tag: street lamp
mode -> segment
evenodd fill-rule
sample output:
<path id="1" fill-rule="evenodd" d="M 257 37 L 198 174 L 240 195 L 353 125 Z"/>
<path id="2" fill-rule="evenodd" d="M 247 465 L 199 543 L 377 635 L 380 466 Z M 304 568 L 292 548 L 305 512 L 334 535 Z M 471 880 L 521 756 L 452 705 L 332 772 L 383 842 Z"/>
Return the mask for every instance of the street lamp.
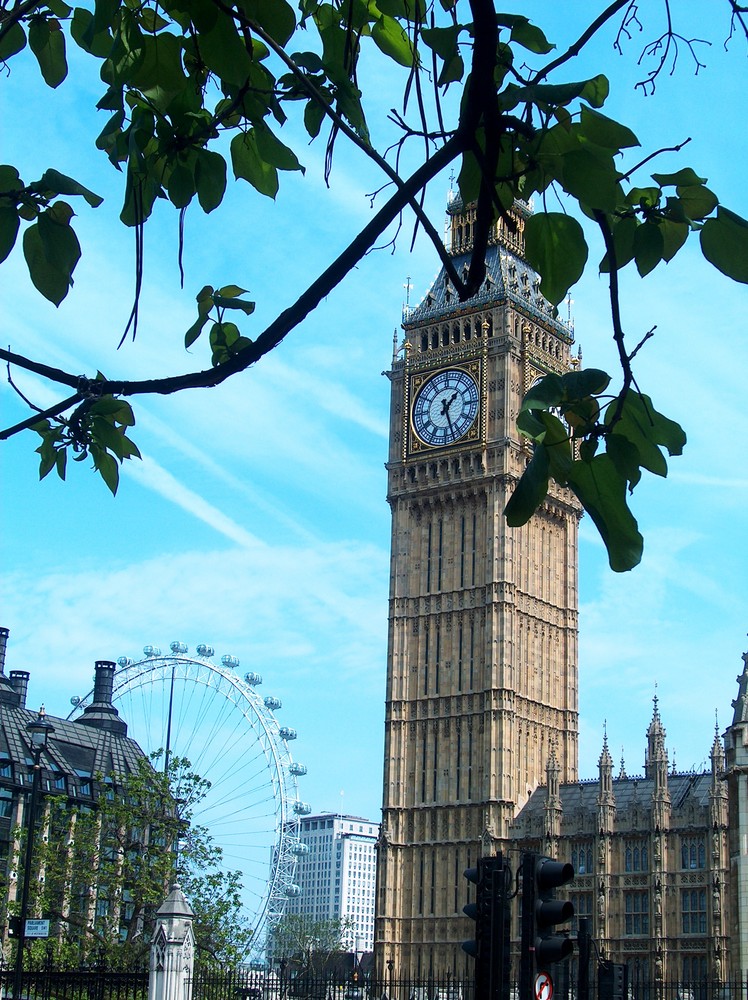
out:
<path id="1" fill-rule="evenodd" d="M 47 746 L 49 735 L 55 731 L 53 725 L 46 720 L 44 707 L 42 705 L 36 719 L 28 723 L 26 729 L 29 736 L 33 761 L 33 772 L 25 851 L 24 875 L 20 909 L 20 925 L 18 934 L 13 987 L 13 1000 L 20 1000 L 22 988 L 23 960 L 26 932 L 26 924 L 31 876 L 35 827 L 35 817 L 41 782 L 41 755 Z"/>

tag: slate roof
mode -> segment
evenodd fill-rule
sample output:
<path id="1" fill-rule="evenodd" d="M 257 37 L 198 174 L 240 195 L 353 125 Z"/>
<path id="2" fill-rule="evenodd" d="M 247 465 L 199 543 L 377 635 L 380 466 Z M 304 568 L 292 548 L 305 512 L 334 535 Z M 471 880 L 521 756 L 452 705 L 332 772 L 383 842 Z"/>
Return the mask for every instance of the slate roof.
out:
<path id="1" fill-rule="evenodd" d="M 138 744 L 126 736 L 92 724 L 45 716 L 55 729 L 49 736 L 47 748 L 42 755 L 43 770 L 57 774 L 64 774 L 74 781 L 69 791 L 74 794 L 76 784 L 81 777 L 113 773 L 123 774 L 137 770 L 138 762 L 144 755 Z M 17 781 L 23 781 L 23 775 L 29 771 L 32 763 L 27 725 L 38 717 L 38 712 L 28 709 L 6 694 L 8 690 L 3 684 L 4 675 L 0 674 L 0 762 L 9 760 L 13 766 L 13 774 Z"/>
<path id="2" fill-rule="evenodd" d="M 668 773 L 668 789 L 673 810 L 681 808 L 689 797 L 693 798 L 698 806 L 705 807 L 709 805 L 709 794 L 711 786 L 711 772 Z M 613 780 L 613 794 L 617 810 L 623 812 L 630 810 L 636 802 L 644 809 L 651 807 L 655 779 L 642 777 L 625 777 Z M 584 812 L 595 813 L 600 787 L 596 779 L 577 783 L 560 785 L 559 792 L 563 814 L 568 816 L 581 808 Z M 548 786 L 538 786 L 516 818 L 515 823 L 533 822 L 543 816 L 547 799 Z"/>

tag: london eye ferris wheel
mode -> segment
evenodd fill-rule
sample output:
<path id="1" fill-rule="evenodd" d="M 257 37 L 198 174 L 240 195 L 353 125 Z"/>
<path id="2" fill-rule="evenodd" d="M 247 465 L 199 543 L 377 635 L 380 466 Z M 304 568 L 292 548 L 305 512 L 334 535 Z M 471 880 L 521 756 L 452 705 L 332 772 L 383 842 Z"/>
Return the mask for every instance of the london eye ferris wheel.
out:
<path id="1" fill-rule="evenodd" d="M 145 645 L 142 659 L 120 658 L 114 676 L 112 699 L 128 728 L 128 733 L 147 754 L 157 751 L 189 760 L 193 771 L 210 782 L 210 789 L 194 811 L 192 821 L 206 827 L 215 843 L 222 849 L 226 867 L 241 872 L 243 916 L 253 931 L 251 959 L 260 959 L 267 930 L 282 917 L 288 899 L 300 893 L 294 878 L 298 857 L 308 849 L 298 838 L 298 819 L 312 810 L 298 795 L 298 779 L 306 773 L 306 767 L 291 757 L 290 745 L 296 738 L 296 731 L 275 718 L 282 707 L 280 699 L 258 693 L 263 678 L 253 671 L 240 675 L 238 658 L 224 654 L 219 663 L 213 662 L 214 648 L 201 643 L 192 656 L 182 642 L 172 642 L 168 655 L 155 646 Z M 83 698 L 75 698 L 71 719 L 77 718 L 93 699 L 93 690 Z"/>

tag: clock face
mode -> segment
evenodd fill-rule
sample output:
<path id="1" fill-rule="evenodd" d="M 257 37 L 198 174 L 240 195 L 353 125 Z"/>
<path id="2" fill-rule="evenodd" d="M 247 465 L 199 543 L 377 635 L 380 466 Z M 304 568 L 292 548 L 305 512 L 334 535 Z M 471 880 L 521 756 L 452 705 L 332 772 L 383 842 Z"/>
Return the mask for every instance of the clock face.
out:
<path id="1" fill-rule="evenodd" d="M 479 393 L 477 384 L 469 373 L 460 369 L 447 369 L 432 376 L 424 384 L 415 399 L 412 416 L 414 430 L 422 442 L 433 447 L 441 447 L 453 444 L 463 438 L 476 421 L 479 409 Z"/>

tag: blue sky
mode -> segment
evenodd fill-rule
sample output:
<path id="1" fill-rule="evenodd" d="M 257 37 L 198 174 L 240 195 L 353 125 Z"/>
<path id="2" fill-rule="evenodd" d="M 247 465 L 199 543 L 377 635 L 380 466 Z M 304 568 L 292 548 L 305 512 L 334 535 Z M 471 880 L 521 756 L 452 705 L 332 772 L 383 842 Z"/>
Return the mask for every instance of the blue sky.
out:
<path id="1" fill-rule="evenodd" d="M 2 488 L 1 620 L 12 630 L 7 668 L 31 670 L 30 703 L 66 715 L 69 697 L 89 690 L 94 660 L 138 655 L 145 643 L 208 642 L 264 676 L 263 690 L 284 700 L 278 717 L 300 733 L 293 753 L 310 767 L 301 792 L 317 811 L 342 809 L 376 819 L 380 809 L 390 513 L 385 502 L 388 388 L 385 378 L 409 276 L 417 302 L 439 267 L 433 249 L 420 239 L 411 255 L 407 230 L 392 247 L 372 254 L 273 355 L 239 378 L 211 391 L 137 401 L 135 438 L 146 458 L 125 466 L 117 499 L 84 467 L 72 467 L 66 485 L 52 477 L 38 484 L 35 434 L 26 433 L 0 446 Z M 643 564 L 630 574 L 614 576 L 588 519 L 580 532 L 580 775 L 594 777 L 605 722 L 614 759 L 624 750 L 628 774 L 640 771 L 655 689 L 677 767 L 699 767 L 708 756 L 717 712 L 721 730 L 729 721 L 745 641 L 748 485 L 743 445 L 746 290 L 716 272 L 691 248 L 644 280 L 625 272 L 624 321 L 633 342 L 657 324 L 636 368 L 640 384 L 662 411 L 684 424 L 690 441 L 665 482 L 642 483 L 633 502 L 647 541 Z M 249 336 L 288 303 L 371 216 L 369 193 L 382 182 L 362 156 L 340 152 L 329 191 L 322 180 L 323 146 L 301 147 L 307 174 L 285 175 L 275 204 L 238 187 L 207 220 L 197 209 L 187 214 L 184 293 L 178 287 L 176 214 L 162 205 L 146 231 L 146 282 L 137 341 L 115 349 L 130 310 L 133 287 L 133 234 L 113 225 L 119 210 L 118 176 L 90 146 L 102 124 L 90 109 L 99 93 L 95 74 L 54 92 L 36 87 L 37 71 L 22 59 L 1 85 L 0 150 L 30 180 L 52 164 L 107 197 L 101 209 L 76 208 L 84 253 L 70 298 L 57 310 L 34 292 L 17 249 L 1 270 L 3 343 L 68 370 L 134 376 L 203 368 L 208 358 L 200 342 L 185 356 L 181 341 L 195 314 L 194 296 L 203 284 L 239 283 L 257 300 L 257 314 L 245 326 Z M 575 78 L 604 70 L 614 86 L 606 112 L 635 128 L 646 152 L 694 137 L 684 155 L 662 155 L 653 171 L 693 165 L 728 206 L 747 218 L 745 104 L 746 44 L 736 37 L 725 53 L 726 21 L 701 54 L 707 65 L 696 77 L 685 53 L 650 98 L 635 90 L 642 41 L 635 38 L 619 58 L 608 30 L 572 71 Z M 586 366 L 614 366 L 604 281 L 591 271 L 573 291 L 572 311 Z M 388 142 L 387 110 L 397 102 L 398 70 L 379 78 L 370 70 L 377 97 L 369 119 L 376 142 Z M 582 5 L 572 5 L 549 26 L 540 2 L 521 5 L 562 49 L 580 32 Z M 36 377 L 13 373 L 16 384 L 42 407 L 56 399 Z M 445 176 L 431 187 L 426 207 L 439 228 L 450 182 Z M 0 394 L 4 425 L 25 416 L 5 379 Z M 680 4 L 684 34 L 701 34 L 699 3 Z"/>

